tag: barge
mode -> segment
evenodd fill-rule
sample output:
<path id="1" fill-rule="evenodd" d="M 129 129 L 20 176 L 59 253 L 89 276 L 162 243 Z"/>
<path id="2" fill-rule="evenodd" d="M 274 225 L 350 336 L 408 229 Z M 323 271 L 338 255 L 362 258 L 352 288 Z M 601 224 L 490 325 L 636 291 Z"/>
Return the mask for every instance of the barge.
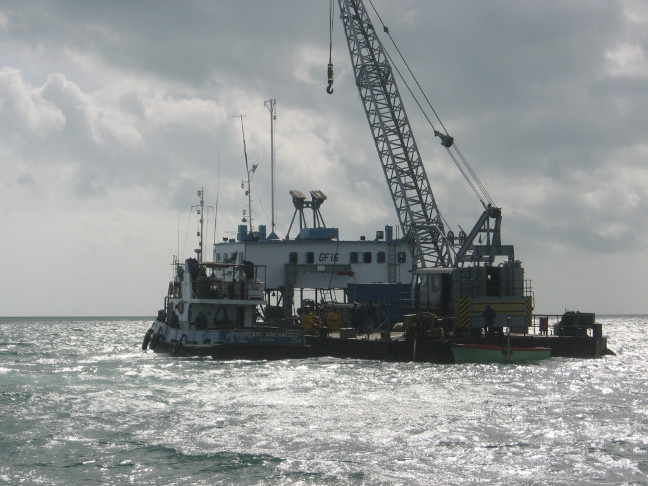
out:
<path id="1" fill-rule="evenodd" d="M 351 328 L 341 328 L 337 331 L 322 327 L 318 333 L 307 334 L 306 339 L 313 355 L 324 355 L 342 358 L 365 359 L 404 362 L 426 362 L 442 364 L 456 363 L 460 361 L 453 352 L 453 348 L 469 346 L 505 350 L 507 346 L 521 354 L 533 350 L 542 351 L 539 355 L 543 358 L 578 358 L 582 359 L 595 358 L 614 354 L 607 346 L 607 339 L 602 333 L 602 325 L 583 322 L 582 315 L 587 321 L 594 320 L 594 314 L 586 313 L 568 312 L 557 318 L 557 322 L 548 328 L 543 325 L 549 316 L 534 316 L 534 322 L 541 322 L 527 333 L 512 333 L 505 329 L 496 331 L 493 336 L 482 335 L 465 336 L 454 334 L 451 329 L 422 329 L 403 331 L 357 332 Z M 485 361 L 493 362 L 501 360 L 490 359 Z"/>
<path id="2" fill-rule="evenodd" d="M 168 313 L 189 296 L 189 307 L 199 312 L 203 304 L 215 320 L 221 306 L 237 306 L 237 325 L 222 332 L 217 327 L 197 330 L 193 315 L 181 314 L 181 331 L 169 325 L 164 314 L 155 322 L 144 344 L 179 352 L 203 353 L 217 357 L 223 348 L 235 352 L 261 345 L 240 329 L 272 326 L 271 322 L 299 322 L 301 328 L 290 330 L 291 342 L 284 342 L 285 335 L 260 333 L 265 344 L 249 354 L 251 358 L 262 357 L 274 347 L 309 356 L 333 356 L 407 361 L 454 362 L 452 345 L 475 345 L 501 346 L 505 332 L 512 347 L 528 349 L 542 347 L 551 349 L 551 356 L 594 357 L 609 353 L 600 327 L 591 320 L 575 325 L 567 321 L 585 317 L 565 316 L 557 328 L 531 334 L 535 296 L 513 244 L 505 244 L 502 237 L 502 209 L 497 206 L 428 101 L 434 116 L 426 116 L 435 134 L 480 201 L 482 212 L 472 226 L 449 226 L 438 207 L 396 83 L 390 57 L 384 49 L 362 0 L 337 0 L 357 87 L 399 224 L 376 231 L 375 237 L 340 240 L 338 228 L 325 226 L 320 209 L 328 197 L 319 189 L 310 191 L 310 199 L 298 189 L 290 190 L 295 212 L 284 239 L 275 233 L 274 158 L 271 150 L 272 221 L 269 235 L 264 224 L 253 228 L 250 177 L 258 166 L 248 166 L 242 119 L 241 124 L 247 176 L 246 194 L 249 206 L 238 227 L 236 237 L 227 236 L 213 247 L 213 264 L 202 268 L 217 269 L 221 264 L 244 265 L 254 260 L 268 270 L 262 286 L 254 287 L 255 297 L 238 298 L 236 303 L 217 298 L 196 296 L 186 279 L 182 281 L 182 298 L 173 293 L 166 298 L 164 312 Z M 272 148 L 274 138 L 275 100 L 269 100 Z M 328 93 L 333 94 L 333 67 L 330 63 Z M 296 219 L 299 226 L 296 238 L 289 236 Z M 386 308 L 386 318 L 375 323 L 376 315 Z M 394 332 L 393 325 L 402 321 L 404 330 Z M 312 226 L 308 226 L 308 211 L 312 211 Z M 251 347 L 240 346 L 239 338 Z M 165 336 L 154 343 L 158 334 Z"/>

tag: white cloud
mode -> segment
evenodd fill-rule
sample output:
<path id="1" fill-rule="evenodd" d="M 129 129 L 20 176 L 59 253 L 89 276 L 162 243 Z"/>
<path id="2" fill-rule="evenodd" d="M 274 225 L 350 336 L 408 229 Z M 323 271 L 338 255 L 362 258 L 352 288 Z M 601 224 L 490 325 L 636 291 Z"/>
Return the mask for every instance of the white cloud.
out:
<path id="1" fill-rule="evenodd" d="M 177 99 L 172 96 L 168 96 L 164 98 L 148 98 L 143 101 L 145 116 L 152 125 L 169 126 L 178 129 L 209 133 L 214 133 L 226 122 L 227 116 L 224 108 L 213 101 L 196 98 L 182 99 Z"/>
<path id="2" fill-rule="evenodd" d="M 619 76 L 638 77 L 643 78 L 648 77 L 648 60 L 641 45 L 624 43 L 609 51 L 605 55 L 607 62 L 607 71 L 613 76 Z"/>
<path id="3" fill-rule="evenodd" d="M 294 68 L 293 73 L 294 78 L 300 82 L 313 86 L 319 86 L 323 83 L 322 68 L 322 59 L 328 59 L 328 52 L 323 48 L 318 48 L 311 45 L 304 45 L 299 47 L 295 51 L 293 64 Z"/>
<path id="4" fill-rule="evenodd" d="M 80 130 L 88 130 L 92 142 L 98 145 L 117 144 L 131 149 L 139 147 L 143 141 L 142 136 L 134 125 L 132 117 L 126 112 L 117 107 L 117 99 L 101 100 L 99 96 L 94 96 L 90 93 L 85 93 L 76 83 L 69 81 L 61 72 L 48 75 L 47 81 L 42 90 L 45 97 L 51 100 L 66 113 L 69 119 L 78 119 Z M 82 136 L 82 133 L 76 133 L 77 136 Z"/>
<path id="5" fill-rule="evenodd" d="M 640 27 L 644 27 L 648 22 L 648 5 L 644 1 L 640 0 L 625 0 L 622 2 L 623 6 L 623 12 L 630 22 Z"/>
<path id="6" fill-rule="evenodd" d="M 65 125 L 66 121 L 64 114 L 56 105 L 43 97 L 43 88 L 34 88 L 24 80 L 19 69 L 5 66 L 0 71 L 0 114 L 3 126 L 12 127 L 16 120 L 37 137 L 43 138 L 54 132 L 61 131 Z"/>

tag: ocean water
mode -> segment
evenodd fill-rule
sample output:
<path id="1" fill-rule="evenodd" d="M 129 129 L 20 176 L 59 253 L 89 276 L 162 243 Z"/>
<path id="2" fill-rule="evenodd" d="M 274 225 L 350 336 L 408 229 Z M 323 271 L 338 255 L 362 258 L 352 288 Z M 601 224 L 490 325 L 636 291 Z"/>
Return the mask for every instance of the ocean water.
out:
<path id="1" fill-rule="evenodd" d="M 484 365 L 444 365 L 382 362 L 326 358 L 259 362 L 177 358 L 141 351 L 141 342 L 150 320 L 134 318 L 0 318 L 0 483 L 58 485 L 91 484 L 262 485 L 492 485 L 629 485 L 648 484 L 648 346 L 646 339 L 648 316 L 599 317 L 615 355 L 591 360 L 556 358 L 534 364 Z"/>

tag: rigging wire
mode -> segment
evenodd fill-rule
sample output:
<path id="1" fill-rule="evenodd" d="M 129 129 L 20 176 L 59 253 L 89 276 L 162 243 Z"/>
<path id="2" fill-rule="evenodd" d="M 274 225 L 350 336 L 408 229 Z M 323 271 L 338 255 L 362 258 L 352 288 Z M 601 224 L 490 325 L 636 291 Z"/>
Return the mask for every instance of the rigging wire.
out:
<path id="1" fill-rule="evenodd" d="M 483 195 L 488 202 L 491 206 L 495 206 L 495 204 L 489 193 L 487 191 L 485 187 L 480 180 L 472 167 L 467 161 L 457 146 L 453 146 L 456 152 L 462 160 L 464 166 L 465 166 L 480 189 Z M 482 199 L 482 203 L 485 207 L 485 205 Z"/>
<path id="2" fill-rule="evenodd" d="M 379 20 L 383 28 L 383 30 L 389 38 L 409 72 L 433 113 L 446 134 L 448 133 L 440 118 L 430 102 L 418 81 L 405 59 L 402 53 L 392 37 L 388 27 L 385 25 L 372 0 L 368 0 L 371 6 Z M 400 71 L 396 68 L 399 75 L 404 82 L 405 81 Z M 387 52 L 387 57 L 390 57 L 391 64 L 395 67 L 395 64 Z M 433 125 L 425 113 L 425 116 L 431 126 Z M 411 89 L 407 89 L 412 93 Z M 417 104 L 420 106 L 417 100 Z"/>
<path id="3" fill-rule="evenodd" d="M 220 152 L 219 150 L 217 161 L 217 186 L 216 191 L 215 210 L 214 223 L 213 240 L 213 244 L 216 244 L 217 225 L 218 211 L 219 192 L 220 184 Z"/>
<path id="4" fill-rule="evenodd" d="M 438 132 L 405 78 L 389 53 L 385 50 L 385 54 L 396 72 L 405 85 L 410 94 L 433 130 L 436 136 L 440 137 L 442 141 L 442 145 L 446 148 L 453 161 L 468 183 L 484 207 L 486 207 L 485 198 L 491 206 L 494 202 L 474 170 L 463 155 L 450 135 L 413 72 L 389 31 L 389 28 L 385 25 L 372 0 L 368 1 L 380 22 L 384 31 L 387 35 L 409 73 L 433 114 L 438 121 L 445 134 Z M 450 150 L 453 146 L 461 162 L 460 163 Z"/>
<path id="5" fill-rule="evenodd" d="M 387 51 L 384 51 L 391 65 L 405 85 L 411 96 L 436 134 L 437 132 L 427 114 L 421 105 L 418 99 L 410 87 L 409 84 L 400 71 Z M 450 148 L 446 146 L 448 153 L 460 172 L 464 177 L 467 182 L 480 201 L 484 204 L 483 200 L 476 188 L 473 182 L 466 171 L 457 160 L 450 151 Z M 439 216 L 446 227 L 449 227 L 448 223 L 445 219 L 439 212 Z"/>
<path id="6" fill-rule="evenodd" d="M 187 219 L 187 226 L 185 232 L 185 238 L 182 251 L 182 255 L 186 255 L 186 249 L 189 236 L 189 231 L 192 220 L 193 208 L 192 206 L 189 210 L 189 216 Z M 178 256 L 181 261 L 185 259 L 183 257 Z"/>
<path id="7" fill-rule="evenodd" d="M 326 90 L 328 94 L 333 94 L 333 74 L 332 51 L 333 34 L 334 18 L 334 0 L 330 0 L 329 3 L 329 60 L 327 70 L 328 80 L 328 84 Z"/>
<path id="8" fill-rule="evenodd" d="M 258 200 L 259 205 L 261 208 L 266 220 L 270 219 L 269 215 L 268 215 L 264 205 L 263 203 L 263 199 L 259 191 L 253 178 L 251 178 L 250 181 Z"/>

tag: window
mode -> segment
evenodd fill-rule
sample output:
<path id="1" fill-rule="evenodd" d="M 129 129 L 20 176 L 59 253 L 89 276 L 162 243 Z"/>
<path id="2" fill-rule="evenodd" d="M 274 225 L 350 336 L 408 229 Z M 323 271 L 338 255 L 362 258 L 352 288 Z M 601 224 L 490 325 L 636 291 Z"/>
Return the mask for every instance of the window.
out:
<path id="1" fill-rule="evenodd" d="M 290 252 L 289 255 L 289 263 L 294 264 L 298 263 L 298 256 L 297 252 Z"/>
<path id="2" fill-rule="evenodd" d="M 370 252 L 364 252 L 363 257 L 363 262 L 366 263 L 371 263 L 372 261 L 372 253 Z"/>
<path id="3" fill-rule="evenodd" d="M 314 253 L 312 252 L 307 252 L 306 255 L 306 259 L 307 263 L 311 264 L 314 263 Z"/>
<path id="4" fill-rule="evenodd" d="M 405 263 L 406 261 L 406 252 L 398 252 L 397 257 L 398 264 L 399 263 Z"/>
<path id="5" fill-rule="evenodd" d="M 377 252 L 377 262 L 380 263 L 385 263 L 386 259 L 386 257 L 385 252 L 380 251 L 382 252 Z"/>
<path id="6" fill-rule="evenodd" d="M 358 253 L 356 252 L 351 252 L 350 255 L 350 263 L 358 263 L 359 258 L 358 257 Z"/>

